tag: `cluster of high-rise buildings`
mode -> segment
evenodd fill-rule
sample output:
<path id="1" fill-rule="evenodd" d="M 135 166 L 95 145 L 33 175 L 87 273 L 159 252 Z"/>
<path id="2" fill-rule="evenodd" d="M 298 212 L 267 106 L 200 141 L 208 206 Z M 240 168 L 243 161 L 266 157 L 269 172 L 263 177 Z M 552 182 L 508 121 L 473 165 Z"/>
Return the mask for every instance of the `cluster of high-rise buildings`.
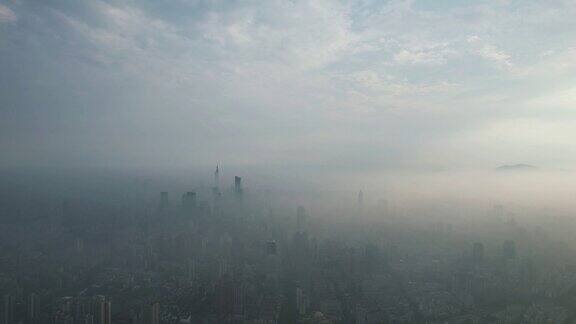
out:
<path id="1" fill-rule="evenodd" d="M 516 223 L 503 220 L 503 207 L 494 207 L 493 216 L 471 230 L 468 221 L 437 222 L 415 217 L 390 217 L 387 201 L 371 207 L 362 191 L 350 195 L 349 205 L 342 215 L 321 215 L 297 199 L 281 206 L 269 191 L 263 195 L 243 189 L 242 178 L 235 176 L 226 190 L 221 189 L 221 167 L 216 167 L 213 186 L 184 191 L 181 195 L 163 191 L 151 201 L 144 198 L 133 203 L 97 202 L 72 199 L 43 210 L 47 217 L 21 223 L 0 225 L 0 231 L 18 233 L 0 241 L 0 324 L 123 324 L 244 323 L 248 324 L 409 323 L 530 323 L 530 317 L 554 323 L 576 315 L 570 307 L 576 280 L 576 267 L 567 259 L 545 255 L 544 235 L 532 240 L 540 232 L 529 232 Z M 8 245 L 10 238 L 19 244 Z"/>

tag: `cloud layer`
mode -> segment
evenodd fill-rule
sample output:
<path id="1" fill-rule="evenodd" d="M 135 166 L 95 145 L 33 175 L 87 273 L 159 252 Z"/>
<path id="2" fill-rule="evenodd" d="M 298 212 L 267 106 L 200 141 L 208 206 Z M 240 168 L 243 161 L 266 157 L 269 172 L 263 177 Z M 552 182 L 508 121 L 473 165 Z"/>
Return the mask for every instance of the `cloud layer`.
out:
<path id="1" fill-rule="evenodd" d="M 467 1 L 463 0 L 421 1 L 212 1 L 190 0 L 166 1 L 20 1 L 0 1 L 0 144 L 2 165 L 145 165 L 174 166 L 211 164 L 217 160 L 232 164 L 267 165 L 307 165 L 358 170 L 378 168 L 492 167 L 501 164 L 520 162 L 555 167 L 566 167 L 576 162 L 576 150 L 569 139 L 576 137 L 576 19 L 576 3 L 570 0 L 532 1 Z"/>

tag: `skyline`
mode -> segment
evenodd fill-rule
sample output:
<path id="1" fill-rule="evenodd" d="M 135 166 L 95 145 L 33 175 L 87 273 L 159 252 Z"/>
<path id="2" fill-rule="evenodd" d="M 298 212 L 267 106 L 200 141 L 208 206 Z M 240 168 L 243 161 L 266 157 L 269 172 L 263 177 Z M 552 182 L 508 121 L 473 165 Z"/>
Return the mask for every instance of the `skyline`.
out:
<path id="1" fill-rule="evenodd" d="M 0 0 L 0 324 L 355 324 L 576 323 L 576 144 L 576 0 Z"/>

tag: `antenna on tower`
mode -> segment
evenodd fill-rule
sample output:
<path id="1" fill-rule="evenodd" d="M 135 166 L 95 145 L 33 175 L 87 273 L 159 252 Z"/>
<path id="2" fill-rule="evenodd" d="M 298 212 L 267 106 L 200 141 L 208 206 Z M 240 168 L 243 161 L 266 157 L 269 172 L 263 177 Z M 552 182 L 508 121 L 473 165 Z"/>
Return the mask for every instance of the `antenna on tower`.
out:
<path id="1" fill-rule="evenodd" d="M 217 189 L 219 189 L 219 183 L 220 167 L 218 162 L 216 165 L 216 169 L 214 173 L 214 187 Z"/>

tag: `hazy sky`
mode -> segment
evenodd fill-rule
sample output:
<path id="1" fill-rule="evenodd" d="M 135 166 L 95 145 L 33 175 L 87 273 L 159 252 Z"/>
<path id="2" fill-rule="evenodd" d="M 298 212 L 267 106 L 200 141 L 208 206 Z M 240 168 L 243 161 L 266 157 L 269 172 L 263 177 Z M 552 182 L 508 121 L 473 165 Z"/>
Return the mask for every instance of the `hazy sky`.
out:
<path id="1" fill-rule="evenodd" d="M 576 0 L 516 1 L 431 0 L 409 1 L 251 1 L 139 0 L 127 1 L 0 0 L 0 165 L 36 165 L 185 166 L 223 164 L 280 165 L 367 169 L 372 168 L 492 168 L 502 164 L 525 163 L 548 168 L 570 168 L 576 161 Z"/>

